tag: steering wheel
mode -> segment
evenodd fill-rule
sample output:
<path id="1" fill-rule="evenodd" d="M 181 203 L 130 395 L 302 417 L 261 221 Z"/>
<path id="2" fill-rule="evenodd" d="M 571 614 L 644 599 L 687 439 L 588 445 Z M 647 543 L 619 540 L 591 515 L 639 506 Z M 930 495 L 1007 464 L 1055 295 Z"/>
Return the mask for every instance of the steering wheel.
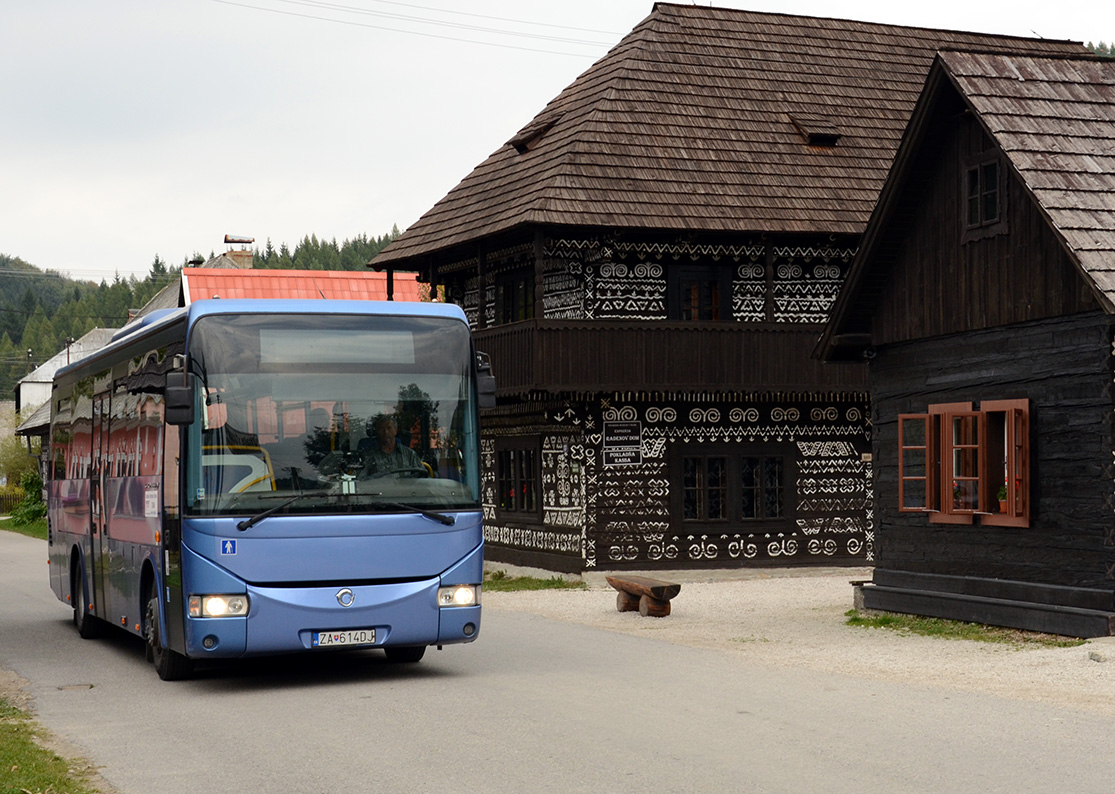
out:
<path id="1" fill-rule="evenodd" d="M 374 472 L 368 476 L 373 479 L 388 476 L 395 476 L 399 478 L 409 478 L 413 479 L 431 477 L 432 475 L 432 470 L 427 464 L 423 464 L 422 467 L 414 467 L 399 469 L 393 469 L 384 471 Z"/>

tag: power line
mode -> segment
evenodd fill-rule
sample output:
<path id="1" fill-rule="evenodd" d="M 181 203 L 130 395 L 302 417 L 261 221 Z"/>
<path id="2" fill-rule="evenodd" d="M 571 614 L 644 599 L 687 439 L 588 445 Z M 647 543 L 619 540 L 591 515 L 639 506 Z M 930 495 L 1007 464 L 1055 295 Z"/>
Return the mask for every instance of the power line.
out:
<path id="1" fill-rule="evenodd" d="M 529 20 L 521 20 L 491 15 L 479 14 L 471 12 L 420 5 L 392 0 L 372 0 L 370 1 L 382 5 L 389 5 L 448 14 L 527 25 L 602 34 L 612 37 L 620 34 L 615 32 L 595 29 L 537 22 Z M 320 5 L 327 5 L 321 1 Z M 347 6 L 338 6 L 341 7 L 352 8 Z M 309 3 L 312 0 L 304 0 Z"/>
<path id="2" fill-rule="evenodd" d="M 73 282 L 84 283 L 94 280 L 52 270 L 46 271 L 31 271 L 19 269 L 0 267 L 0 276 L 22 278 L 51 279 L 55 278 Z M 153 278 L 149 275 L 141 276 L 133 274 L 122 275 L 117 271 L 112 274 L 119 277 L 122 282 L 133 278 L 138 282 L 150 281 L 154 283 L 169 283 L 177 277 L 177 273 L 170 275 Z M 104 274 L 109 271 L 86 271 L 89 273 Z"/>
<path id="3" fill-rule="evenodd" d="M 530 52 L 576 57 L 585 57 L 583 53 L 577 53 L 543 49 L 450 36 L 354 21 L 326 17 L 252 5 L 231 0 L 211 0 L 217 3 L 245 8 L 252 10 L 354 26 L 444 40 Z M 564 43 L 580 43 L 593 46 L 606 46 L 607 43 L 570 40 L 553 37 L 542 37 L 531 34 L 494 30 L 488 32 L 525 38 L 539 38 Z M 428 20 L 420 23 L 453 27 L 464 30 L 482 31 L 485 29 L 460 24 Z M 278 0 L 283 2 L 312 5 L 304 0 L 300 3 L 295 0 Z M 404 19 L 397 14 L 395 18 Z M 358 13 L 376 13 L 362 11 Z"/>
<path id="4" fill-rule="evenodd" d="M 64 319 L 93 319 L 105 321 L 116 321 L 119 315 L 89 314 L 71 314 L 67 313 Z M 39 308 L 43 308 L 44 314 L 48 311 L 44 308 L 40 306 L 35 310 L 30 312 L 18 309 L 0 307 L 0 312 L 11 314 L 21 315 L 29 318 L 35 314 Z"/>
<path id="5" fill-rule="evenodd" d="M 422 17 L 373 10 L 319 0 L 272 0 L 276 2 L 355 14 L 365 15 L 451 28 L 550 41 L 598 46 L 609 43 L 604 42 L 514 31 L 433 19 Z M 543 23 L 537 23 L 465 12 L 457 12 L 402 3 L 390 3 L 411 8 L 505 22 L 522 25 L 552 27 Z M 561 27 L 567 30 L 581 30 L 576 28 Z M 604 31 L 592 31 L 596 32 L 609 33 Z"/>

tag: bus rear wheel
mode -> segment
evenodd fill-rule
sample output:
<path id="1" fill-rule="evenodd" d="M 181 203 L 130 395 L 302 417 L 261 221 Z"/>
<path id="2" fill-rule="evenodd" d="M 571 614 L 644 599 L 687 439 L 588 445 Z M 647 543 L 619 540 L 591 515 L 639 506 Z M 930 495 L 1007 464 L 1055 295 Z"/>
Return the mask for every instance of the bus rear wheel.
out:
<path id="1" fill-rule="evenodd" d="M 384 648 L 385 653 L 388 661 L 392 663 L 418 663 L 423 657 L 427 646 L 389 646 Z"/>
<path id="2" fill-rule="evenodd" d="M 159 616 L 158 598 L 152 597 L 148 600 L 145 618 L 145 637 L 147 644 L 147 659 L 152 661 L 159 677 L 165 681 L 179 680 L 189 677 L 193 671 L 193 661 L 183 655 L 163 646 L 161 640 L 161 628 Z"/>
<path id="3" fill-rule="evenodd" d="M 73 622 L 80 636 L 84 639 L 90 639 L 100 636 L 102 625 L 100 620 L 91 613 L 86 596 L 86 587 L 84 565 L 78 562 L 74 568 L 75 572 L 71 587 L 73 610 Z"/>

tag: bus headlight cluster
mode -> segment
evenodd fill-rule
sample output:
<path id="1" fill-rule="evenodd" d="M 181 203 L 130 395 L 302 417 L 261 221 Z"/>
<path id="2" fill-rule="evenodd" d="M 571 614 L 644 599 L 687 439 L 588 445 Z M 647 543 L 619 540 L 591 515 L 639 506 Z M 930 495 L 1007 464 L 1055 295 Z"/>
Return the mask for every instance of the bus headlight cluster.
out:
<path id="1" fill-rule="evenodd" d="M 247 595 L 191 595 L 188 600 L 188 613 L 190 617 L 199 618 L 232 617 L 247 616 L 249 609 L 249 601 Z"/>
<path id="2" fill-rule="evenodd" d="M 439 607 L 465 607 L 477 605 L 480 601 L 480 585 L 455 585 L 454 586 L 440 587 L 438 591 L 437 599 Z"/>

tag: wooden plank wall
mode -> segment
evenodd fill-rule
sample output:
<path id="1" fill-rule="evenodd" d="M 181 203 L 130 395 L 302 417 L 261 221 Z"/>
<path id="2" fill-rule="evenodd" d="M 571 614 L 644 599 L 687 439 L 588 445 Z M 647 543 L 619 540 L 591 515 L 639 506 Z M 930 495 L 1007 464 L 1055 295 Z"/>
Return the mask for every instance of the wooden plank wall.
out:
<path id="1" fill-rule="evenodd" d="M 866 390 L 866 368 L 859 364 L 826 364 L 812 359 L 810 355 L 820 333 L 820 326 L 718 323 L 628 323 L 613 321 L 538 320 L 521 322 L 475 332 L 476 346 L 490 355 L 500 394 L 515 394 L 541 388 L 552 392 L 575 391 L 712 389 L 719 390 Z"/>
<path id="2" fill-rule="evenodd" d="M 871 365 L 878 556 L 877 567 L 903 571 L 997 578 L 1083 587 L 1115 588 L 1115 516 L 1113 512 L 1113 465 L 1112 328 L 1108 317 L 1095 312 L 880 348 Z M 897 511 L 897 414 L 925 411 L 929 403 L 1025 398 L 1031 404 L 1032 519 L 1030 528 L 1017 528 L 929 524 L 926 517 Z"/>
<path id="3" fill-rule="evenodd" d="M 926 154 L 919 163 L 915 181 L 924 186 L 918 206 L 900 217 L 906 227 L 892 232 L 901 243 L 873 324 L 876 345 L 986 328 L 1096 309 L 1097 302 L 1019 180 L 1012 175 L 1005 181 L 1005 224 L 996 233 L 979 239 L 965 240 L 965 170 L 970 160 L 993 145 L 970 115 L 961 115 L 943 124 L 941 147 L 926 147 Z"/>

